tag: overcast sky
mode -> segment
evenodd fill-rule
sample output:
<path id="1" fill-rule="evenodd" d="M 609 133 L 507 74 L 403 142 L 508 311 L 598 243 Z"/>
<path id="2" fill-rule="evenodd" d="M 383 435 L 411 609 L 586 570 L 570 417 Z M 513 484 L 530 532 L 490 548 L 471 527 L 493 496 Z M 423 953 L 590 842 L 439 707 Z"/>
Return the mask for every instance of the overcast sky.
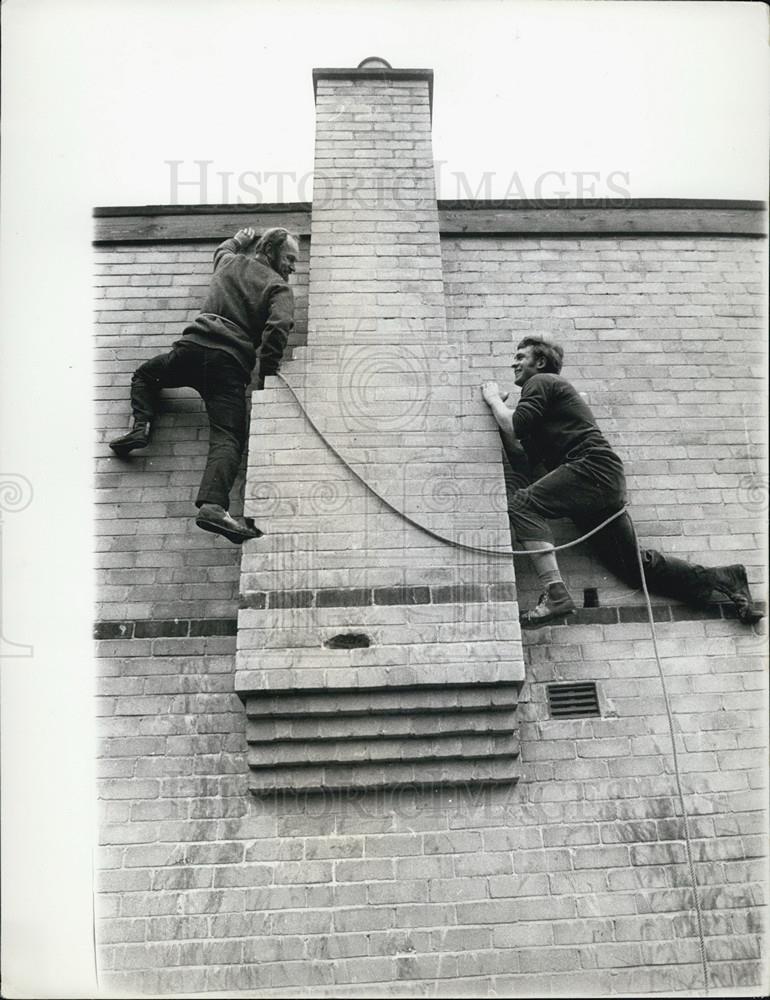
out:
<path id="1" fill-rule="evenodd" d="M 493 0 L 4 0 L 3 23 L 0 351 L 0 472 L 30 486 L 30 504 L 2 515 L 0 639 L 32 647 L 31 656 L 2 660 L 4 986 L 26 985 L 33 996 L 90 996 L 93 963 L 91 918 L 92 848 L 96 841 L 93 777 L 92 557 L 91 228 L 91 206 L 251 200 L 307 200 L 311 197 L 314 135 L 312 67 L 355 66 L 368 55 L 382 55 L 396 67 L 426 67 L 435 71 L 433 142 L 441 198 L 630 195 L 634 197 L 765 198 L 767 189 L 768 63 L 766 8 L 758 3 L 525 2 Z M 194 180 L 204 160 L 206 185 L 172 188 L 170 161 L 178 161 L 179 180 Z"/>
<path id="2" fill-rule="evenodd" d="M 14 86 L 4 111 L 6 140 L 22 143 L 33 156 L 32 170 L 75 169 L 95 205 L 255 200 L 308 200 L 312 190 L 314 114 L 311 68 L 356 65 L 367 55 L 382 55 L 396 67 L 426 67 L 435 70 L 433 137 L 440 197 L 526 197 L 630 193 L 637 197 L 763 198 L 767 189 L 767 11 L 762 3 L 712 3 L 483 0 L 183 0 L 11 0 L 5 5 L 6 67 Z M 205 161 L 204 183 L 172 188 L 172 169 L 183 182 L 201 179 L 199 161 Z"/>

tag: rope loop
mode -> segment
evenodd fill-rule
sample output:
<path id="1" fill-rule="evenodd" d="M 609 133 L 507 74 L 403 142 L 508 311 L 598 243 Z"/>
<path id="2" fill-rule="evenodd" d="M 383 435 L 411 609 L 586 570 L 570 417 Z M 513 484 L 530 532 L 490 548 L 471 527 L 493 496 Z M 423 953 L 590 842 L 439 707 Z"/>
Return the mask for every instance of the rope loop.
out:
<path id="1" fill-rule="evenodd" d="M 277 373 L 278 377 L 289 390 L 312 428 L 333 454 L 364 487 L 391 511 L 413 527 L 444 544 L 467 551 L 505 558 L 515 555 L 529 555 L 561 551 L 579 544 L 591 537 L 627 511 L 626 505 L 621 508 L 588 532 L 576 539 L 556 547 L 550 546 L 541 549 L 527 550 L 516 550 L 509 548 L 488 548 L 469 545 L 436 532 L 407 515 L 384 497 L 367 482 L 325 436 L 308 412 L 303 402 L 283 375 Z"/>

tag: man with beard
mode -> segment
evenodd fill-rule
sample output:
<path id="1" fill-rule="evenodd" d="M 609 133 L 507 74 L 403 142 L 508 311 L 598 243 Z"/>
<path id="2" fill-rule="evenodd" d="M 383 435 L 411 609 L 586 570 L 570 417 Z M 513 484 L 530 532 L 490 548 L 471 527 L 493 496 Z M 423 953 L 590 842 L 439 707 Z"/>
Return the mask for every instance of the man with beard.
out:
<path id="1" fill-rule="evenodd" d="M 142 363 L 133 375 L 131 386 L 132 430 L 109 443 L 110 448 L 121 458 L 148 445 L 162 388 L 190 386 L 204 399 L 210 429 L 207 461 L 195 503 L 198 510 L 196 524 L 202 529 L 218 533 L 237 544 L 262 534 L 249 520 L 229 515 L 229 494 L 238 472 L 246 440 L 247 405 L 246 392 L 259 351 L 258 389 L 263 389 L 265 377 L 277 373 L 286 343 L 293 329 L 294 299 L 287 279 L 294 272 L 299 250 L 296 238 L 283 228 L 268 229 L 259 239 L 252 228 L 244 228 L 218 247 L 214 255 L 214 273 L 202 311 L 167 352 Z"/>

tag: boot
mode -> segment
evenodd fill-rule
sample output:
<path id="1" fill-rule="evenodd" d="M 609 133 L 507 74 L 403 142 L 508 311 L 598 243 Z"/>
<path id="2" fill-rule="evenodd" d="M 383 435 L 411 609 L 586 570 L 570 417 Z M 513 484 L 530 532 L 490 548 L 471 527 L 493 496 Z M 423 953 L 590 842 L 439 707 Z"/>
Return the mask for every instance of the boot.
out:
<path id="1" fill-rule="evenodd" d="M 120 457 L 124 457 L 134 450 L 144 448 L 148 445 L 150 438 L 150 423 L 145 421 L 134 420 L 133 427 L 128 433 L 109 442 L 109 447 Z"/>
<path id="2" fill-rule="evenodd" d="M 560 583 L 550 584 L 547 591 L 542 594 L 536 607 L 532 611 L 524 612 L 520 615 L 520 623 L 522 628 L 531 629 L 542 627 L 569 616 L 575 611 L 575 605 L 564 584 Z"/>
<path id="3" fill-rule="evenodd" d="M 745 567 L 741 563 L 707 570 L 708 582 L 714 591 L 728 596 L 736 608 L 739 620 L 745 624 L 754 624 L 764 618 L 764 613 L 754 605 L 749 589 Z"/>
<path id="4" fill-rule="evenodd" d="M 196 519 L 196 525 L 204 530 L 220 534 L 235 544 L 240 544 L 253 538 L 261 537 L 263 532 L 255 526 L 253 519 L 243 517 L 235 519 L 221 506 L 214 504 L 203 504 L 199 509 Z"/>

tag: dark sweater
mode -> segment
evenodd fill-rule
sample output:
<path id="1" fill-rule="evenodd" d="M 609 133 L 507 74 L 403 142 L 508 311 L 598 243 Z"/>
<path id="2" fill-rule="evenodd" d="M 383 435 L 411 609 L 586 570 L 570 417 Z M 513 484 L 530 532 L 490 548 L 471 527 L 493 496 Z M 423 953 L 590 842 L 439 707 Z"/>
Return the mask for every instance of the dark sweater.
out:
<path id="1" fill-rule="evenodd" d="M 513 428 L 525 451 L 532 467 L 542 464 L 550 471 L 570 459 L 574 459 L 592 449 L 613 450 L 599 430 L 590 408 L 571 384 L 559 376 L 547 372 L 533 376 L 525 383 L 513 415 Z"/>
<path id="2" fill-rule="evenodd" d="M 263 378 L 278 371 L 285 346 L 294 326 L 293 317 L 294 306 L 293 293 L 282 277 L 268 265 L 255 257 L 240 253 L 238 243 L 232 238 L 218 246 L 214 256 L 214 274 L 200 314 L 183 332 L 182 337 L 208 348 L 220 349 L 232 355 L 249 376 L 255 364 L 257 351 L 261 346 L 259 376 Z"/>

